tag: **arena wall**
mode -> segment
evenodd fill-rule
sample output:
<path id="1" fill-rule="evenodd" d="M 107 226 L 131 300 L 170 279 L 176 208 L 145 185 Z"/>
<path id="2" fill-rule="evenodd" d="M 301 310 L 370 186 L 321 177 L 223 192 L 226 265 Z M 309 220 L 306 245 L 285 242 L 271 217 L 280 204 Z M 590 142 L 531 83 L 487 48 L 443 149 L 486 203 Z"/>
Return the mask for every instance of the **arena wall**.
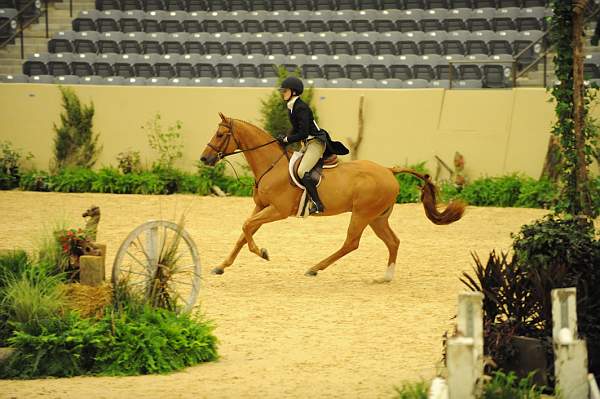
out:
<path id="1" fill-rule="evenodd" d="M 370 159 L 389 166 L 426 161 L 431 171 L 436 169 L 435 154 L 451 166 L 455 150 L 465 155 L 467 177 L 472 178 L 516 172 L 539 177 L 554 116 L 549 94 L 542 88 L 520 88 L 509 90 L 379 89 L 315 89 L 315 101 L 321 126 L 343 141 L 356 137 L 358 128 L 358 108 L 360 96 L 364 96 L 364 138 L 358 153 L 358 159 Z M 184 157 L 179 166 L 186 169 L 191 169 L 219 123 L 218 112 L 260 125 L 260 103 L 272 90 L 267 88 L 222 88 L 115 86 L 80 86 L 73 87 L 84 103 L 93 101 L 96 112 L 93 129 L 99 133 L 103 149 L 98 166 L 116 164 L 115 156 L 120 152 L 129 149 L 140 150 L 143 159 L 150 163 L 155 159 L 142 126 L 158 112 L 162 114 L 163 126 L 182 120 L 185 144 Z M 54 134 L 53 125 L 60 122 L 61 98 L 57 85 L 0 84 L 0 140 L 9 140 L 17 147 L 34 154 L 34 166 L 47 169 L 51 158 Z"/>

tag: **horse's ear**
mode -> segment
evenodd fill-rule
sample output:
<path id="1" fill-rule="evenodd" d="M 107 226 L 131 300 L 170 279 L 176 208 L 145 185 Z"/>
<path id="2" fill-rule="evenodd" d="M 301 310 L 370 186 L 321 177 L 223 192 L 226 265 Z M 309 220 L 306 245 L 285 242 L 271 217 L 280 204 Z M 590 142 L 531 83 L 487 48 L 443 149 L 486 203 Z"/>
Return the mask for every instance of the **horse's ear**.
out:
<path id="1" fill-rule="evenodd" d="M 223 113 L 219 112 L 219 115 L 224 123 L 225 121 L 226 123 L 227 119 L 224 115 Z"/>

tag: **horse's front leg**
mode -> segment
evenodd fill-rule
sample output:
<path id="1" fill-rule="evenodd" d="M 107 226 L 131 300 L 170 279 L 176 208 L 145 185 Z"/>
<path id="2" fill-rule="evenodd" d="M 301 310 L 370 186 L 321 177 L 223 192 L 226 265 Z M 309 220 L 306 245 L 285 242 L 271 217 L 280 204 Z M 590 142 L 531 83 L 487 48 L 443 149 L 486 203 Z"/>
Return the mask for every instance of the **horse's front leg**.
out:
<path id="1" fill-rule="evenodd" d="M 243 246 L 246 244 L 246 238 L 243 232 L 238 239 L 234 247 L 227 258 L 223 261 L 221 265 L 213 269 L 212 272 L 214 274 L 224 274 L 224 269 L 232 265 Z M 256 205 L 251 215 L 252 217 L 264 208 L 262 206 Z M 253 234 L 258 230 L 258 226 L 252 233 Z"/>
<path id="2" fill-rule="evenodd" d="M 249 250 L 261 257 L 268 260 L 268 252 L 264 249 L 260 250 L 253 239 L 253 235 L 258 229 L 263 224 L 287 218 L 289 214 L 285 214 L 272 205 L 270 205 L 255 214 L 245 221 L 242 228 Z"/>

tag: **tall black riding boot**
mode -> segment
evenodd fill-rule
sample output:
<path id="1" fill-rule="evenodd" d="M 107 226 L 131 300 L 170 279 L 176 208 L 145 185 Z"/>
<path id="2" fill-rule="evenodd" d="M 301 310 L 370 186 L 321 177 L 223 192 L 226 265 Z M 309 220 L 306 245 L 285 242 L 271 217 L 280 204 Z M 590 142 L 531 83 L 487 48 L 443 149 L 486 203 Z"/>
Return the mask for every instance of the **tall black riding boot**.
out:
<path id="1" fill-rule="evenodd" d="M 308 171 L 302 179 L 302 182 L 315 205 L 315 208 L 309 213 L 320 213 L 324 212 L 324 207 L 318 195 L 317 189 L 315 183 L 310 177 L 310 173 Z"/>

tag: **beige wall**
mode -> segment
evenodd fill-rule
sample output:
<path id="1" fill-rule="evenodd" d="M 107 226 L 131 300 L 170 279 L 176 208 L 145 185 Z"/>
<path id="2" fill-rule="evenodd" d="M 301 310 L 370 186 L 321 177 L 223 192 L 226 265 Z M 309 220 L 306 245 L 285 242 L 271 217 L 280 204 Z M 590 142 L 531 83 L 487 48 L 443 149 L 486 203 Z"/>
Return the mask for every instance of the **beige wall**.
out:
<path id="1" fill-rule="evenodd" d="M 452 165 L 453 153 L 459 150 L 465 157 L 467 175 L 473 179 L 481 175 L 497 175 L 519 171 L 537 177 L 541 170 L 553 116 L 553 104 L 548 102 L 549 96 L 543 89 L 520 88 L 512 90 L 477 90 L 409 89 L 395 90 L 323 89 L 315 91 L 315 104 L 318 110 L 321 126 L 343 141 L 357 134 L 359 97 L 364 96 L 364 139 L 358 155 L 359 159 L 370 159 L 386 165 L 410 163 L 426 160 L 431 171 L 436 171 L 435 154 Z M 218 112 L 260 125 L 259 102 L 272 90 L 264 88 L 207 88 L 96 86 L 74 86 L 83 103 L 94 102 L 96 112 L 94 127 L 104 148 L 98 165 L 116 164 L 115 156 L 128 148 L 141 151 L 142 157 L 150 163 L 155 159 L 141 126 L 160 110 L 165 126 L 181 119 L 185 140 L 184 159 L 179 166 L 191 169 L 216 128 L 219 120 Z M 59 89 L 54 85 L 0 84 L 0 140 L 10 140 L 15 146 L 34 153 L 36 166 L 46 169 L 51 159 L 54 133 L 52 126 L 60 121 L 61 101 Z"/>

